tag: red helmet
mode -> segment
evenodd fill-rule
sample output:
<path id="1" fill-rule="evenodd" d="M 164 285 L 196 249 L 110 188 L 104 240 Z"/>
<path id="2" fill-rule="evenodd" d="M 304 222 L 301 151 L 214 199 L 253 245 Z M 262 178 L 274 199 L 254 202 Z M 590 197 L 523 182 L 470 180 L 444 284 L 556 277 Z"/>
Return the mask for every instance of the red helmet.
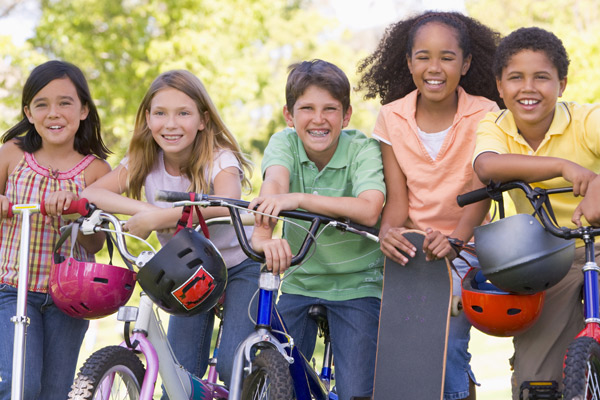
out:
<path id="1" fill-rule="evenodd" d="M 532 294 L 516 294 L 502 291 L 487 281 L 480 269 L 471 269 L 462 280 L 462 301 L 464 314 L 474 327 L 487 334 L 502 337 L 513 336 L 523 332 L 533 325 L 538 318 L 542 310 L 545 292 L 539 292 Z"/>

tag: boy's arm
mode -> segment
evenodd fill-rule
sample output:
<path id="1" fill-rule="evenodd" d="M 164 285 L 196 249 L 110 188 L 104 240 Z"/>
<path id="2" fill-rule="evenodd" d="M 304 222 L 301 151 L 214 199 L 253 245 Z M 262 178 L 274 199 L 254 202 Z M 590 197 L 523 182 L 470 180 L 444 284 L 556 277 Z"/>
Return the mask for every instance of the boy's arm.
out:
<path id="1" fill-rule="evenodd" d="M 562 177 L 573 184 L 573 192 L 575 196 L 581 195 L 585 195 L 588 185 L 596 176 L 594 172 L 575 163 L 565 159 L 555 157 L 535 156 L 512 154 L 500 154 L 488 151 L 482 153 L 477 156 L 474 162 L 474 168 L 480 180 L 485 184 L 491 181 L 502 182 L 506 182 L 514 180 L 521 180 L 527 182 L 537 182 L 563 176 Z"/>
<path id="2" fill-rule="evenodd" d="M 278 220 L 266 217 L 260 214 L 255 214 L 255 225 L 251 240 L 253 249 L 258 252 L 264 253 L 267 267 L 275 275 L 282 273 L 290 266 L 292 257 L 291 248 L 285 239 L 272 239 L 272 233 Z M 260 192 L 260 196 L 252 200 L 248 208 L 252 209 L 256 208 L 259 212 L 271 215 L 278 215 L 281 209 L 278 203 L 270 200 L 272 196 L 289 192 L 289 178 L 290 174 L 288 169 L 279 165 L 272 165 L 265 170 L 264 178 Z"/>
<path id="3" fill-rule="evenodd" d="M 581 216 L 585 217 L 588 222 L 594 226 L 600 226 L 600 176 L 597 176 L 590 184 L 585 196 L 576 209 L 572 217 L 572 222 L 576 224 L 578 227 L 582 227 L 581 220 Z"/>

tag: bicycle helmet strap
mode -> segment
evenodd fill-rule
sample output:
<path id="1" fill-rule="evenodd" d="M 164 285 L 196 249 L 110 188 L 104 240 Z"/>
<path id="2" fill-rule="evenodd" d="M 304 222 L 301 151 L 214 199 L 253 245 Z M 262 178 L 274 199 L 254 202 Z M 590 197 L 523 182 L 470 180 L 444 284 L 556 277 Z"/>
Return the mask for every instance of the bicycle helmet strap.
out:
<path id="1" fill-rule="evenodd" d="M 178 222 L 174 235 L 176 235 L 179 231 L 185 227 L 192 228 L 193 224 L 193 211 L 195 210 L 198 217 L 198 220 L 204 235 L 207 239 L 210 239 L 208 228 L 199 207 L 196 205 L 192 206 L 188 205 L 183 207 L 182 215 Z M 194 193 L 189 193 L 191 202 L 195 200 L 196 194 Z"/>

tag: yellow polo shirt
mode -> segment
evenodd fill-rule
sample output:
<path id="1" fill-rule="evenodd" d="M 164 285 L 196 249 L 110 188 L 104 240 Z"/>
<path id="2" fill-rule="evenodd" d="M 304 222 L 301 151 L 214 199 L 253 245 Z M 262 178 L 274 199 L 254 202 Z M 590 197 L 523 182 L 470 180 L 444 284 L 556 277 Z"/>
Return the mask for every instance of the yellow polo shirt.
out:
<path id="1" fill-rule="evenodd" d="M 513 154 L 554 157 L 566 159 L 576 163 L 595 172 L 600 174 L 600 104 L 579 104 L 571 102 L 561 102 L 556 105 L 554 117 L 550 127 L 543 141 L 535 151 L 531 147 L 519 133 L 512 113 L 508 110 L 489 113 L 480 123 L 477 129 L 477 138 L 473 161 L 483 152 L 492 152 L 500 154 Z M 559 225 L 574 228 L 571 218 L 577 204 L 581 201 L 581 197 L 575 197 L 570 193 L 552 195 L 550 199 Z M 533 213 L 531 205 L 520 190 L 512 190 L 510 194 L 518 213 Z M 555 188 L 573 186 L 561 176 L 552 179 L 536 183 L 532 186 L 543 188 Z"/>

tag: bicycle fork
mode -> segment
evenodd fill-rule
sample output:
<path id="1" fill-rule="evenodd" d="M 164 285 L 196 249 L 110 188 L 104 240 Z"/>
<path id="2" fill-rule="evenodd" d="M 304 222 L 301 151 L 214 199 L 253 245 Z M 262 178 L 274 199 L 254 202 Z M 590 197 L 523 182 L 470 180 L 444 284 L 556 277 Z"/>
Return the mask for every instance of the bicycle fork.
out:
<path id="1" fill-rule="evenodd" d="M 135 307 L 121 307 L 118 316 L 119 321 L 131 322 L 135 321 L 135 327 L 129 339 L 123 342 L 120 346 L 142 352 L 146 359 L 146 371 L 140 393 L 140 400 L 152 400 L 158 374 L 160 373 L 166 392 L 171 399 L 179 399 L 202 400 L 213 398 L 213 392 L 222 397 L 227 397 L 227 390 L 219 386 L 208 387 L 181 366 L 177 364 L 165 334 L 153 310 L 152 302 L 147 295 L 141 295 L 139 309 Z"/>
<path id="2" fill-rule="evenodd" d="M 587 234 L 583 238 L 585 244 L 586 262 L 583 267 L 584 279 L 584 285 L 583 290 L 584 294 L 585 316 L 585 328 L 576 337 L 590 337 L 600 343 L 600 313 L 598 299 L 599 295 L 598 286 L 598 279 L 600 268 L 595 260 L 594 237 Z"/>

